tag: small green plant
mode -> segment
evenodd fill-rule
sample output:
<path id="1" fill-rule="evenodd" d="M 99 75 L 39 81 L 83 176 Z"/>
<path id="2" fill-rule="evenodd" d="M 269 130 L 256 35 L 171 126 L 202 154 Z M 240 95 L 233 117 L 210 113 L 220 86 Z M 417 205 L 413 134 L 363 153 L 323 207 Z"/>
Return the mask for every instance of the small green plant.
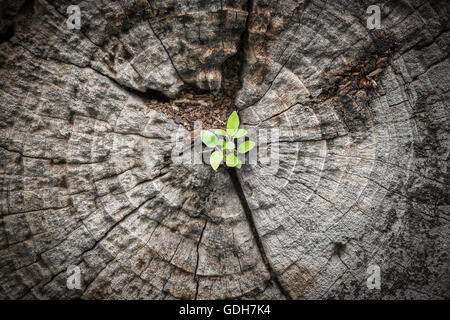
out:
<path id="1" fill-rule="evenodd" d="M 226 131 L 222 129 L 216 129 L 214 133 L 207 130 L 201 130 L 201 141 L 208 147 L 214 148 L 215 150 L 210 157 L 210 162 L 211 166 L 215 171 L 223 161 L 228 167 L 234 167 L 241 168 L 242 162 L 238 159 L 236 151 L 243 154 L 251 150 L 255 146 L 255 142 L 247 140 L 240 144 L 236 150 L 235 139 L 243 137 L 247 134 L 247 130 L 243 129 L 239 129 L 239 118 L 237 112 L 235 111 L 228 117 Z"/>

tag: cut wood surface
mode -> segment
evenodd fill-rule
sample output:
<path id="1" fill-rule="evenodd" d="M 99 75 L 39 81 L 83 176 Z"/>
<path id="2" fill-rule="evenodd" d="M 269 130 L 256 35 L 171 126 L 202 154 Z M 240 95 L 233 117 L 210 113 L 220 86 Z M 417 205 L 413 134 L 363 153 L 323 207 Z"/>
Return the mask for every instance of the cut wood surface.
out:
<path id="1" fill-rule="evenodd" d="M 450 194 L 448 189 L 450 64 L 450 2 L 425 0 L 377 1 L 381 9 L 381 29 L 368 30 L 366 23 L 370 1 L 270 0 L 220 0 L 14 1 L 0 0 L 0 299 L 423 299 L 450 298 L 449 244 L 450 240 Z M 250 131 L 280 129 L 278 170 L 269 174 L 264 165 L 244 165 L 241 169 L 211 169 L 211 165 L 172 161 L 176 135 L 198 137 L 193 131 L 195 120 L 204 120 L 205 127 L 224 126 L 227 116 L 236 108 L 243 126 Z M 78 3 L 81 14 L 81 30 L 67 28 L 67 7 Z M 381 272 L 381 290 L 367 288 L 367 269 L 378 265 Z M 67 269 L 75 266 L 81 270 L 81 288 L 69 289 Z"/>

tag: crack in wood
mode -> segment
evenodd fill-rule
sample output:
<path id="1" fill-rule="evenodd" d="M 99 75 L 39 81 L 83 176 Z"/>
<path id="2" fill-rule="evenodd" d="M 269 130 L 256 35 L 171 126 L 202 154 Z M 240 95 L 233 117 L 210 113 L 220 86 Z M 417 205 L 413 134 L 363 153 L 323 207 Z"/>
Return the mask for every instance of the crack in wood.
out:
<path id="1" fill-rule="evenodd" d="M 197 274 L 199 262 L 199 247 L 203 237 L 204 231 L 206 227 L 208 220 L 205 220 L 205 223 L 201 231 L 201 232 L 197 245 L 196 250 L 197 256 L 196 261 L 196 265 L 194 273 L 194 279 L 196 282 L 196 288 L 195 295 L 194 299 L 197 300 L 198 295 L 199 283 L 198 275 Z"/>
<path id="2" fill-rule="evenodd" d="M 266 268 L 270 275 L 270 277 L 273 282 L 286 299 L 293 300 L 290 294 L 282 285 L 277 274 L 270 263 L 264 248 L 262 241 L 260 237 L 253 218 L 253 215 L 249 206 L 235 168 L 227 168 L 232 182 L 237 194 L 245 214 L 248 223 L 259 252 Z"/>

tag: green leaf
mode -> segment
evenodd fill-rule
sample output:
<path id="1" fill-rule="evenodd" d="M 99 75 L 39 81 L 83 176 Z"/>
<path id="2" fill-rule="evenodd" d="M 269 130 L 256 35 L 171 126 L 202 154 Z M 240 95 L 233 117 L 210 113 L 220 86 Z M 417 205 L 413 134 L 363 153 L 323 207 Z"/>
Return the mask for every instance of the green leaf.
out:
<path id="1" fill-rule="evenodd" d="M 247 134 L 247 130 L 243 129 L 239 129 L 234 135 L 234 139 L 235 137 L 236 139 L 244 136 Z"/>
<path id="2" fill-rule="evenodd" d="M 226 165 L 229 167 L 233 167 L 237 166 L 239 160 L 238 159 L 233 153 L 229 153 L 231 154 L 227 154 L 226 159 Z"/>
<path id="3" fill-rule="evenodd" d="M 238 148 L 238 152 L 241 153 L 245 153 L 249 151 L 254 148 L 255 144 L 255 142 L 251 141 L 246 141 L 242 143 L 241 143 Z"/>
<path id="4" fill-rule="evenodd" d="M 210 157 L 210 163 L 212 168 L 216 171 L 223 159 L 223 153 L 220 151 L 216 151 L 212 153 Z"/>
<path id="5" fill-rule="evenodd" d="M 223 149 L 224 148 L 226 150 L 233 150 L 235 149 L 235 145 L 234 142 L 225 142 L 224 145 Z"/>
<path id="6" fill-rule="evenodd" d="M 220 148 L 220 149 L 224 149 L 225 147 L 225 140 L 223 139 L 219 139 L 216 146 Z"/>
<path id="7" fill-rule="evenodd" d="M 238 115 L 236 111 L 234 111 L 229 117 L 227 123 L 227 134 L 234 135 L 238 129 L 239 125 L 239 119 Z"/>
<path id="8" fill-rule="evenodd" d="M 209 131 L 205 130 L 202 130 L 201 133 L 201 139 L 203 143 L 209 147 L 214 147 L 217 145 L 218 141 L 218 140 L 217 136 L 213 133 Z"/>
<path id="9" fill-rule="evenodd" d="M 215 132 L 216 136 L 217 135 L 227 136 L 225 135 L 227 134 L 225 130 L 221 129 L 216 129 Z"/>
<path id="10" fill-rule="evenodd" d="M 228 129 L 226 130 L 227 136 L 228 137 L 233 138 L 233 137 L 236 132 L 236 130 L 234 129 Z"/>
<path id="11" fill-rule="evenodd" d="M 238 158 L 238 162 L 236 166 L 239 170 L 242 166 L 242 163 Z"/>

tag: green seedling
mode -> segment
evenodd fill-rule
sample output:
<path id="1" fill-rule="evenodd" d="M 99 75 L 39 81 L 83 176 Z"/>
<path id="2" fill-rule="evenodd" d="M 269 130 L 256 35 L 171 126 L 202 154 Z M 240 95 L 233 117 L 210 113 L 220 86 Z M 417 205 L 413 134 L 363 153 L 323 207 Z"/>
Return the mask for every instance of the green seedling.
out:
<path id="1" fill-rule="evenodd" d="M 234 111 L 227 120 L 227 125 L 226 130 L 220 129 L 216 129 L 214 133 L 207 130 L 201 130 L 201 140 L 206 146 L 214 149 L 210 157 L 210 165 L 215 171 L 220 165 L 223 162 L 229 167 L 241 168 L 242 162 L 238 159 L 237 154 L 238 153 L 244 154 L 254 148 L 255 142 L 247 140 L 242 143 L 236 148 L 235 138 L 236 139 L 243 137 L 247 134 L 247 130 L 243 129 L 239 129 L 239 118 L 237 112 Z"/>

